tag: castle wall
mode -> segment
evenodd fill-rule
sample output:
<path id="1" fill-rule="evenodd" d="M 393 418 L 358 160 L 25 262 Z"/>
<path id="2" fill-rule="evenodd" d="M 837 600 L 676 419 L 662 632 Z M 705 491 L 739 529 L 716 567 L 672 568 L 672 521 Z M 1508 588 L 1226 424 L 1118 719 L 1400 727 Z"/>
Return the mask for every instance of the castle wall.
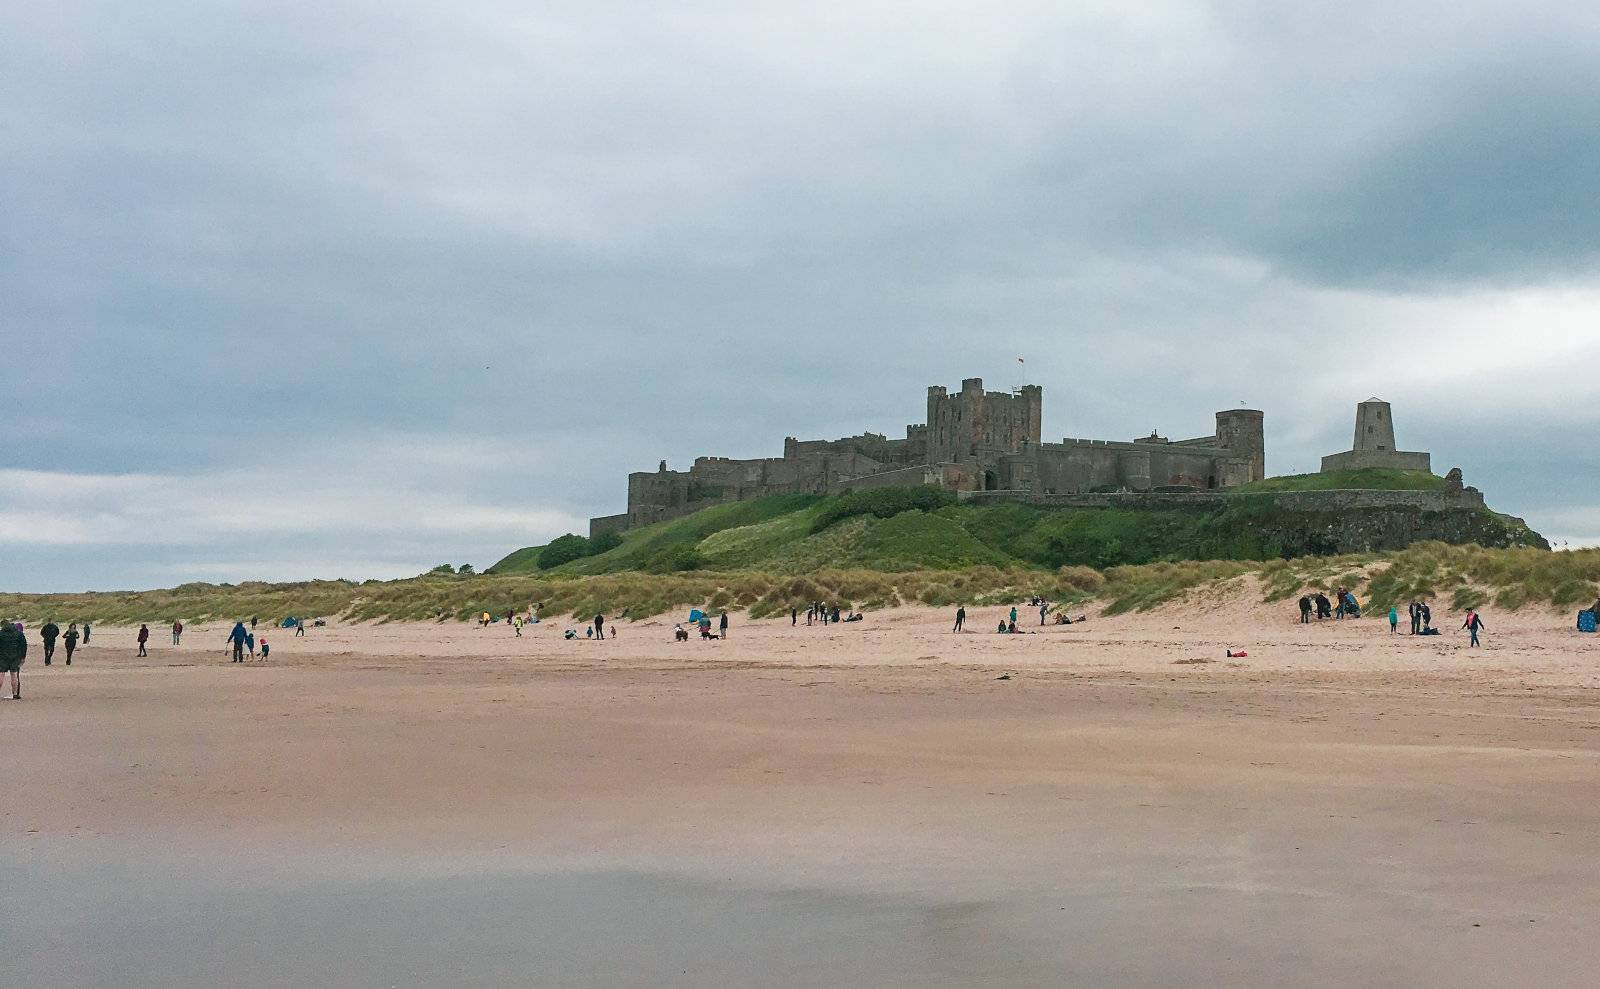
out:
<path id="1" fill-rule="evenodd" d="M 631 527 L 631 517 L 628 512 L 616 515 L 591 518 L 588 537 L 592 539 L 606 532 L 623 532 Z"/>
<path id="2" fill-rule="evenodd" d="M 1240 409 L 1217 413 L 1214 435 L 1170 442 L 1157 434 L 1133 442 L 1067 439 L 1058 444 L 1041 444 L 1042 388 L 1030 384 L 1015 392 L 985 392 L 981 378 L 971 378 L 953 395 L 940 385 L 928 388 L 926 424 L 907 425 L 904 440 L 869 432 L 833 440 L 785 439 L 782 457 L 743 459 L 699 456 L 688 471 L 668 471 L 664 461 L 656 472 L 629 474 L 628 514 L 593 519 L 591 532 L 633 527 L 684 515 L 710 505 L 785 493 L 819 493 L 863 488 L 934 484 L 958 491 L 1011 490 L 1039 496 L 1061 496 L 1118 488 L 1143 491 L 1173 486 L 1204 490 L 1234 487 L 1265 477 L 1263 413 Z"/>
<path id="3" fill-rule="evenodd" d="M 1474 487 L 1455 492 L 1399 490 L 1358 489 L 1242 494 L 1220 490 L 1184 492 L 1115 492 L 1038 495 L 1020 491 L 967 491 L 959 493 L 961 501 L 982 504 L 1014 502 L 1061 508 L 1209 508 L 1225 505 L 1236 499 L 1264 499 L 1275 509 L 1286 511 L 1334 511 L 1409 508 L 1427 511 L 1452 511 L 1485 508 L 1484 495 Z"/>
<path id="4" fill-rule="evenodd" d="M 1085 440 L 1068 438 L 1057 444 L 1042 444 L 1003 460 L 1002 472 L 1006 488 L 1045 494 L 1067 494 L 1092 491 L 1097 488 L 1125 487 L 1134 490 L 1148 490 L 1155 487 L 1186 486 L 1203 490 L 1235 486 L 1251 479 L 1252 463 L 1233 457 L 1231 450 L 1173 443 Z"/>
<path id="5" fill-rule="evenodd" d="M 1431 472 L 1431 455 L 1425 452 L 1373 451 L 1348 451 L 1323 457 L 1321 463 L 1321 472 L 1374 468 L 1409 470 Z"/>

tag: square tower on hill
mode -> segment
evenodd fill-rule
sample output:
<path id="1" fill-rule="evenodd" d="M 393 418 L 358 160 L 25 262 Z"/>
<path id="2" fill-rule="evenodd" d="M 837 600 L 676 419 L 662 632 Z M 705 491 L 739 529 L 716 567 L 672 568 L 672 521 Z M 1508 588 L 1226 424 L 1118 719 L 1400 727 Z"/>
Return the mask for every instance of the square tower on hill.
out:
<path id="1" fill-rule="evenodd" d="M 943 385 L 928 388 L 927 414 L 928 460 L 933 463 L 955 463 L 986 452 L 1014 454 L 1021 452 L 1025 443 L 1039 444 L 1042 433 L 1042 387 L 1035 385 L 1022 386 L 1017 392 L 985 392 L 981 378 L 964 379 L 960 391 L 952 396 Z"/>
<path id="2" fill-rule="evenodd" d="M 1377 398 L 1370 398 L 1357 406 L 1354 440 L 1351 450 L 1323 457 L 1321 469 L 1324 473 L 1354 469 L 1379 468 L 1426 471 L 1431 473 L 1431 455 L 1426 452 L 1404 452 L 1396 449 L 1395 433 L 1390 403 Z"/>

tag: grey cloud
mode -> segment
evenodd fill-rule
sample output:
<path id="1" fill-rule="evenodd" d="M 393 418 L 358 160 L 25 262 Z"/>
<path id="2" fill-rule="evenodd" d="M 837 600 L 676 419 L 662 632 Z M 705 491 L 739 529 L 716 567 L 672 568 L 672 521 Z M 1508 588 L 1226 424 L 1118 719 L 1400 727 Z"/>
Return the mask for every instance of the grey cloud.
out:
<path id="1" fill-rule="evenodd" d="M 624 472 L 701 453 L 774 454 L 785 433 L 895 432 L 920 417 L 923 387 L 975 374 L 1009 385 L 1019 355 L 1046 390 L 1047 433 L 1110 436 L 1203 430 L 1217 407 L 1265 406 L 1276 464 L 1307 466 L 1344 432 L 1347 409 L 1396 358 L 1417 366 L 1395 402 L 1427 403 L 1454 355 L 1427 320 L 1457 319 L 1480 293 L 1595 289 L 1596 14 L 1581 4 L 1525 13 L 1493 4 L 1163 4 L 1093 9 L 1022 3 L 981 6 L 553 4 L 144 5 L 71 3 L 0 11 L 9 56 L 0 66 L 0 183 L 0 319 L 14 374 L 0 398 L 0 435 L 13 467 L 100 475 L 133 472 L 201 477 L 251 469 L 272 485 L 313 489 L 331 451 L 380 483 L 413 465 L 386 435 L 445 437 L 486 452 L 473 464 L 414 463 L 422 485 L 441 497 L 572 517 L 619 508 Z M 1502 502 L 1559 506 L 1569 478 L 1520 459 L 1526 424 L 1489 417 L 1460 459 L 1507 490 Z M 78 580 L 83 561 L 19 550 L 4 580 Z M 1560 426 L 1594 436 L 1600 399 L 1570 382 Z M 1525 397 L 1527 378 L 1484 373 L 1475 395 Z M 171 550 L 170 562 L 251 559 L 236 546 Z M 1447 445 L 1452 421 L 1418 417 L 1419 445 Z M 276 543 L 248 548 L 320 566 L 330 557 Z M 340 553 L 369 562 L 379 556 L 353 540 Z M 554 532 L 507 533 L 507 548 Z"/>

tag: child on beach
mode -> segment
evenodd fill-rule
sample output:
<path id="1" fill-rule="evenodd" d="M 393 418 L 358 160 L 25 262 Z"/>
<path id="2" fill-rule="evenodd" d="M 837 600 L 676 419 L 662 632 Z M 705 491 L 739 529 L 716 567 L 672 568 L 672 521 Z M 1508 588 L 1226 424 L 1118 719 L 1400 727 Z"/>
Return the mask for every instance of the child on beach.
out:
<path id="1" fill-rule="evenodd" d="M 265 637 L 261 637 L 260 641 L 261 657 L 262 661 L 266 661 L 269 655 L 270 647 Z"/>
<path id="2" fill-rule="evenodd" d="M 1398 623 L 1398 614 L 1397 607 L 1392 605 L 1389 611 L 1389 623 L 1391 627 L 1391 634 L 1397 633 Z"/>

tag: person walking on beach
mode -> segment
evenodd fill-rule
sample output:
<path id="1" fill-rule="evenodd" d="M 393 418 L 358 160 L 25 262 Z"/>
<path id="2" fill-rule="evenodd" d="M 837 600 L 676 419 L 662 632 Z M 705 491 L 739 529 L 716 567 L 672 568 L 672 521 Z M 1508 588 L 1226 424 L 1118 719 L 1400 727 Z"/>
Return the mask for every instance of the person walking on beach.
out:
<path id="1" fill-rule="evenodd" d="M 303 619 L 296 618 L 295 623 L 296 632 L 295 633 L 296 637 L 303 637 L 305 634 L 304 624 Z"/>
<path id="2" fill-rule="evenodd" d="M 257 626 L 258 619 L 255 615 L 250 620 L 250 629 L 253 631 Z"/>
<path id="3" fill-rule="evenodd" d="M 232 645 L 232 662 L 243 662 L 244 644 L 248 633 L 243 622 L 241 621 L 235 624 L 226 641 Z"/>
<path id="4" fill-rule="evenodd" d="M 798 611 L 797 607 L 791 607 L 791 626 L 793 627 L 797 626 Z"/>
<path id="5" fill-rule="evenodd" d="M 956 613 L 954 626 L 952 632 L 961 632 L 965 621 L 966 615 L 964 606 L 959 606 Z"/>
<path id="6" fill-rule="evenodd" d="M 597 614 L 594 619 L 593 624 L 596 638 L 604 640 L 604 634 L 603 630 L 605 621 L 603 614 Z"/>
<path id="7" fill-rule="evenodd" d="M 1470 610 L 1467 615 L 1466 621 L 1462 627 L 1470 632 L 1470 647 L 1480 647 L 1479 634 L 1480 630 L 1485 630 L 1485 626 L 1476 610 Z"/>
<path id="8" fill-rule="evenodd" d="M 27 650 L 27 640 L 20 624 L 7 620 L 0 623 L 0 676 L 9 672 L 12 691 L 12 699 L 20 701 L 20 669 L 25 659 Z"/>
<path id="9" fill-rule="evenodd" d="M 1015 605 L 1010 609 L 1009 618 L 1009 624 L 1014 626 L 1016 622 L 1018 614 Z"/>
<path id="10" fill-rule="evenodd" d="M 1423 631 L 1426 632 L 1431 626 L 1431 608 L 1426 602 L 1419 604 L 1419 610 Z"/>
<path id="11" fill-rule="evenodd" d="M 59 627 L 53 622 L 47 622 L 40 630 L 44 656 L 44 665 L 49 666 L 52 660 L 56 641 L 60 633 Z"/>
<path id="12" fill-rule="evenodd" d="M 145 658 L 148 654 L 146 649 L 146 645 L 149 638 L 149 632 L 147 624 L 142 624 L 137 636 L 138 648 L 137 656 Z"/>
<path id="13" fill-rule="evenodd" d="M 250 659 L 254 659 L 256 654 L 256 640 L 253 632 L 247 632 L 245 640 L 247 650 Z"/>
<path id="14" fill-rule="evenodd" d="M 262 661 L 266 661 L 269 655 L 270 647 L 266 638 L 262 637 L 260 640 L 261 656 Z"/>
<path id="15" fill-rule="evenodd" d="M 1040 625 L 1043 626 L 1046 624 L 1046 619 L 1049 609 L 1049 603 L 1041 600 L 1039 607 L 1040 619 Z"/>
<path id="16" fill-rule="evenodd" d="M 728 633 L 729 622 L 726 610 L 722 610 L 719 619 L 719 634 L 722 640 L 726 640 Z"/>
<path id="17" fill-rule="evenodd" d="M 1311 620 L 1311 615 L 1313 606 L 1312 601 L 1309 595 L 1303 595 L 1299 600 L 1299 605 L 1302 624 L 1309 624 Z"/>
<path id="18" fill-rule="evenodd" d="M 1391 627 L 1391 634 L 1396 634 L 1398 626 L 1398 613 L 1397 606 L 1391 605 L 1389 612 L 1389 623 Z"/>
<path id="19" fill-rule="evenodd" d="M 85 646 L 89 645 L 92 628 L 90 623 L 86 621 L 83 627 L 83 645 Z"/>
<path id="20" fill-rule="evenodd" d="M 516 637 L 522 637 L 523 620 L 520 615 L 513 619 L 512 625 Z"/>
<path id="21" fill-rule="evenodd" d="M 181 637 L 183 630 L 183 623 L 179 620 L 175 620 L 172 627 L 172 644 L 177 647 L 180 643 Z"/>
<path id="22" fill-rule="evenodd" d="M 73 655 L 80 637 L 76 623 L 69 623 L 68 629 L 62 638 L 65 652 L 65 665 L 71 665 Z"/>

